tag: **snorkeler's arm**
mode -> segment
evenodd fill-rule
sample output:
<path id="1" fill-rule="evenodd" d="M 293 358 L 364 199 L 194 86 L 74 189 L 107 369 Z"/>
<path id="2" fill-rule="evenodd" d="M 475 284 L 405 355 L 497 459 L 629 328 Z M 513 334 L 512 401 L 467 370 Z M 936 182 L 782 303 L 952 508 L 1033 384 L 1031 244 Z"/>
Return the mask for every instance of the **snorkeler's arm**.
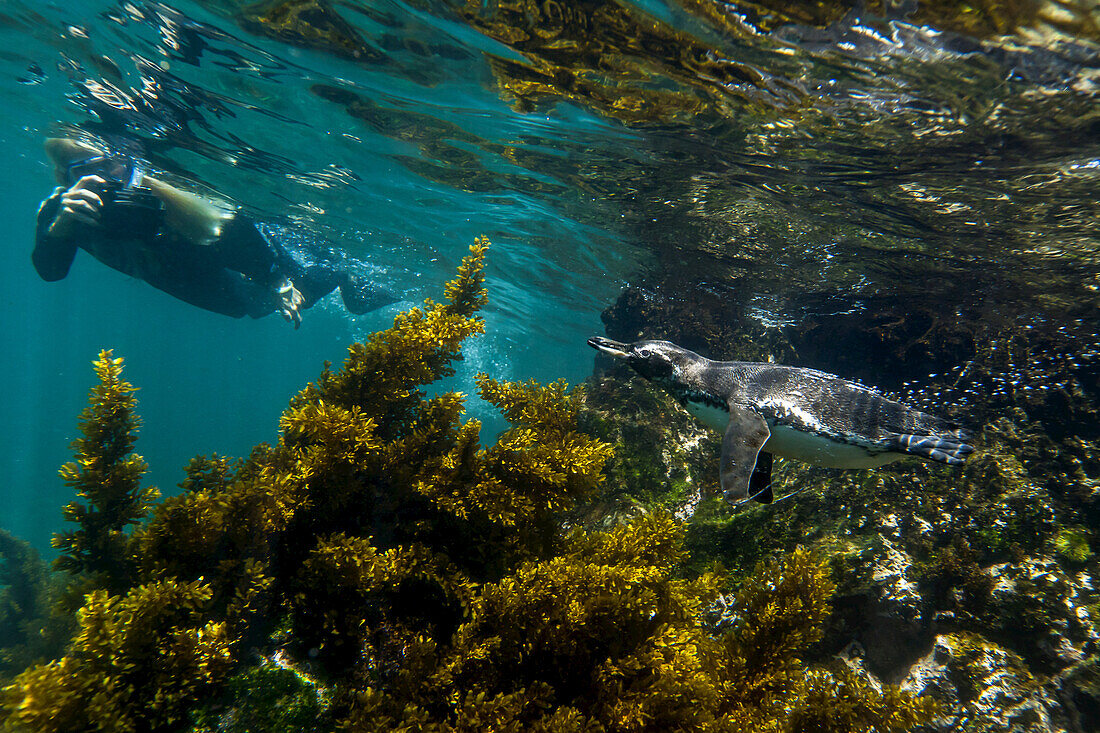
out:
<path id="1" fill-rule="evenodd" d="M 225 203 L 186 191 L 149 176 L 142 178 L 142 185 L 150 189 L 165 204 L 165 227 L 173 233 L 194 244 L 206 246 L 214 243 L 218 238 L 225 223 L 232 218 L 234 208 Z"/>
<path id="2" fill-rule="evenodd" d="M 63 279 L 67 275 L 75 256 L 77 245 L 76 239 L 63 229 L 58 229 L 54 226 L 58 219 L 62 204 L 63 188 L 57 188 L 51 196 L 42 203 L 37 213 L 35 243 L 32 253 L 32 262 L 37 272 L 43 280 L 52 282 Z"/>
<path id="3" fill-rule="evenodd" d="M 252 221 L 242 216 L 228 204 L 185 191 L 146 175 L 141 183 L 150 189 L 165 205 L 165 225 L 168 230 L 195 244 L 206 246 L 217 246 L 228 268 L 236 271 L 261 284 L 273 297 L 276 311 L 297 328 L 301 321 L 301 309 L 305 299 L 280 267 L 282 250 L 271 243 L 256 228 Z M 248 233 L 242 238 L 229 235 L 230 230 L 243 230 Z M 231 246 L 226 246 L 226 240 L 234 240 Z"/>

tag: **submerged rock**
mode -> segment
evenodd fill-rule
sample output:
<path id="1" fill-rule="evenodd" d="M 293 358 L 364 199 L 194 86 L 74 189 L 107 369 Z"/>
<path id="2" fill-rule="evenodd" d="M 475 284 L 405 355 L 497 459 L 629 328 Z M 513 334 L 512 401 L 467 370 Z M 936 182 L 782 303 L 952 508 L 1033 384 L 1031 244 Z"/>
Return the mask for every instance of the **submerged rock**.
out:
<path id="1" fill-rule="evenodd" d="M 905 689 L 934 696 L 941 705 L 936 731 L 1063 731 L 1075 733 L 1097 729 L 1097 613 L 1095 531 L 1089 528 L 1096 509 L 1086 489 L 1100 474 L 1087 456 L 1100 446 L 1077 435 L 1056 437 L 1020 408 L 982 427 L 975 456 L 959 471 L 912 461 L 868 471 L 836 471 L 778 459 L 773 474 L 777 503 L 735 511 L 717 499 L 718 434 L 702 432 L 674 400 L 664 401 L 650 386 L 612 371 L 593 379 L 587 406 L 596 414 L 587 425 L 616 445 L 615 457 L 609 462 L 619 502 L 629 498 L 643 505 L 682 508 L 689 519 L 687 542 L 695 568 L 719 562 L 737 572 L 747 572 L 757 561 L 803 544 L 829 557 L 838 589 L 834 610 L 809 658 L 825 665 L 842 662 L 873 684 L 902 684 Z"/>
<path id="2" fill-rule="evenodd" d="M 943 715 L 931 726 L 934 730 L 982 733 L 997 731 L 1015 731 L 1019 733 L 1043 733 L 1066 730 L 1057 721 L 1065 718 L 1059 702 L 1049 691 L 1043 689 L 1019 656 L 977 635 L 964 633 L 936 635 L 931 652 L 912 667 L 902 684 L 909 691 L 929 694 L 940 702 Z"/>
<path id="3" fill-rule="evenodd" d="M 585 408 L 580 417 L 581 428 L 615 446 L 614 455 L 607 464 L 604 501 L 629 497 L 648 506 L 668 509 L 683 520 L 692 516 L 705 494 L 713 493 L 717 485 L 720 436 L 702 426 L 667 393 L 639 378 L 622 378 L 617 372 L 591 378 L 585 386 Z"/>

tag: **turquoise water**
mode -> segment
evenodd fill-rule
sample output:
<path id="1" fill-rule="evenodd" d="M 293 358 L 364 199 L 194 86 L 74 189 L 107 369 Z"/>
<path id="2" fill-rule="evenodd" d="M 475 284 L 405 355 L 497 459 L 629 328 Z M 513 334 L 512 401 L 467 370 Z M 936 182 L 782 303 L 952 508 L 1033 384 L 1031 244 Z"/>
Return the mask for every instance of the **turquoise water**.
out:
<path id="1" fill-rule="evenodd" d="M 814 717 L 906 720 L 890 707 L 936 699 L 941 717 L 918 730 L 1074 733 L 1100 728 L 1100 27 L 1098 4 L 1071 0 L 953 3 L 934 0 L 292 0 L 155 2 L 6 0 L 0 3 L 0 215 L 6 227 L 0 293 L 5 309 L 0 483 L 0 726 L 34 729 L 355 730 L 397 723 L 474 730 L 491 719 L 508 729 L 649 730 L 694 730 L 725 715 L 732 729 L 815 729 Z M 237 320 L 193 308 L 80 252 L 66 279 L 43 283 L 30 263 L 36 207 L 55 185 L 41 142 L 63 134 L 139 158 L 160 178 L 197 192 L 223 196 L 281 232 L 287 245 L 353 259 L 399 302 L 357 317 L 334 294 L 306 312 L 298 331 L 276 316 Z M 588 384 L 584 400 L 490 386 L 506 412 L 533 405 L 495 447 L 479 453 L 443 400 L 414 413 L 402 399 L 376 404 L 355 379 L 335 379 L 296 404 L 283 446 L 246 463 L 228 487 L 207 475 L 132 534 L 103 532 L 100 520 L 122 514 L 112 479 L 90 480 L 98 514 L 62 518 L 73 492 L 60 479 L 102 348 L 126 359 L 125 378 L 137 386 L 146 482 L 173 496 L 193 455 L 245 456 L 258 442 L 275 442 L 286 401 L 349 347 L 441 290 L 476 237 L 488 236 L 486 334 L 463 345 L 464 361 L 440 389 L 475 393 L 475 376 Z M 597 334 L 616 340 L 664 338 L 718 360 L 770 361 L 833 372 L 972 429 L 973 452 L 962 466 L 909 460 L 866 470 L 839 470 L 776 458 L 773 503 L 723 503 L 718 468 L 723 443 L 661 392 L 586 345 Z M 483 420 L 482 445 L 506 427 L 496 410 L 470 397 L 466 415 Z M 50 573 L 8 533 L 27 540 L 59 571 Z M 80 529 L 59 558 L 50 537 Z"/>
<path id="2" fill-rule="evenodd" d="M 389 69 L 375 71 L 249 35 L 224 17 L 191 3 L 149 4 L 143 21 L 114 3 L 6 3 L 0 11 L 0 33 L 4 40 L 0 142 L 7 155 L 2 214 L 10 224 L 3 273 L 11 354 L 4 367 L 6 445 L 0 524 L 45 550 L 70 492 L 57 478 L 93 377 L 89 361 L 104 347 L 127 360 L 127 377 L 138 387 L 143 427 L 138 449 L 150 465 L 149 481 L 171 493 L 192 454 L 245 455 L 256 442 L 275 440 L 279 415 L 291 395 L 318 374 L 325 360 L 340 361 L 348 343 L 390 323 L 394 313 L 427 297 L 441 298 L 441 287 L 475 236 L 488 235 L 495 243 L 489 270 L 488 335 L 470 349 L 458 380 L 465 391 L 473 391 L 472 375 L 482 370 L 499 377 L 582 380 L 591 369 L 591 353 L 583 339 L 600 328 L 599 310 L 620 288 L 636 256 L 589 211 L 587 224 L 560 213 L 565 199 L 583 199 L 547 174 L 515 168 L 496 152 L 479 153 L 467 140 L 439 140 L 439 158 L 462 154 L 453 165 L 417 151 L 433 143 L 418 126 L 431 119 L 486 145 L 525 144 L 556 157 L 568 154 L 555 146 L 628 145 L 635 135 L 576 110 L 537 116 L 516 115 L 498 100 L 472 46 L 450 67 L 401 58 L 397 67 L 435 75 L 430 84 L 414 84 Z M 54 184 L 40 147 L 44 137 L 81 126 L 156 145 L 156 165 L 221 191 L 259 216 L 308 228 L 377 268 L 379 278 L 404 300 L 381 311 L 353 318 L 332 298 L 309 310 L 297 332 L 277 317 L 236 320 L 197 310 L 99 264 L 82 251 L 65 281 L 44 284 L 29 265 L 35 209 Z M 134 95 L 150 60 L 170 69 L 161 80 L 176 86 L 143 114 L 123 109 L 121 119 L 105 119 L 111 111 L 87 91 L 93 79 Z M 419 115 L 379 133 L 309 92 L 318 82 L 348 86 L 399 112 Z M 179 22 L 194 22 L 209 46 L 196 66 L 183 63 L 162 34 Z M 481 180 L 470 186 L 434 183 L 402 164 L 411 158 L 457 171 L 474 169 Z M 408 35 L 429 43 L 425 30 L 452 44 L 473 41 L 472 33 L 439 21 L 409 29 Z M 531 195 L 546 183 L 552 195 Z M 228 56 L 241 65 L 223 68 Z"/>
<path id="3" fill-rule="evenodd" d="M 125 357 L 145 421 L 138 448 L 151 465 L 150 481 L 171 493 L 188 458 L 197 453 L 242 454 L 258 441 L 273 440 L 285 401 L 351 341 L 388 324 L 394 313 L 439 291 L 475 235 L 490 237 L 488 335 L 472 348 L 458 380 L 467 392 L 478 370 L 503 378 L 582 381 L 593 367 L 585 337 L 605 331 L 600 315 L 632 284 L 648 299 L 702 308 L 736 301 L 756 329 L 818 327 L 824 319 L 903 311 L 1004 331 L 1049 327 L 1052 338 L 1041 347 L 1055 366 L 1094 357 L 1100 260 L 1096 253 L 1100 156 L 1094 41 L 1040 22 L 1026 41 L 1001 41 L 989 33 L 936 32 L 913 22 L 845 16 L 829 27 L 775 23 L 765 11 L 720 23 L 664 2 L 582 7 L 565 20 L 536 18 L 561 44 L 509 40 L 488 25 L 495 8 L 416 2 L 318 4 L 290 31 L 258 23 L 262 6 L 222 2 L 8 2 L 0 6 L 0 143 L 7 154 L 1 211 L 8 226 L 2 288 L 8 314 L 1 525 L 45 549 L 69 492 L 56 477 L 92 377 L 89 362 L 102 347 Z M 298 226 L 367 263 L 403 301 L 376 313 L 353 318 L 331 299 L 308 312 L 299 332 L 277 319 L 234 320 L 196 310 L 79 254 L 70 276 L 58 283 L 39 282 L 29 262 L 34 210 L 53 185 L 40 142 L 64 132 L 139 150 L 157 171 L 227 195 L 256 216 Z M 939 400 L 936 374 L 952 364 L 916 359 L 901 371 L 872 349 L 846 348 L 825 338 L 795 360 L 862 378 L 920 401 Z M 982 419 L 1009 382 L 1039 390 L 1054 368 L 1009 362 L 998 382 L 954 383 L 950 399 Z M 523 97 L 498 71 L 538 56 L 539 69 L 588 63 L 570 82 Z M 595 9 L 620 8 L 630 20 L 624 38 L 591 25 L 591 38 L 574 36 Z M 663 110 L 659 94 L 680 95 Z M 328 39 L 306 32 L 311 19 Z M 470 411 L 500 426 L 475 403 Z"/>

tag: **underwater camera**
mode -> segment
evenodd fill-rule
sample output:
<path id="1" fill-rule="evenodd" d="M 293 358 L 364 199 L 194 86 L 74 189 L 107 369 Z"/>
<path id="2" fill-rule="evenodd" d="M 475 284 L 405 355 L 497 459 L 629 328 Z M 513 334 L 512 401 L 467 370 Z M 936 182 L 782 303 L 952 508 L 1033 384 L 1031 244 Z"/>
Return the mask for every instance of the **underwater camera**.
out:
<path id="1" fill-rule="evenodd" d="M 153 194 L 151 189 L 139 186 L 132 186 L 116 179 L 108 181 L 100 195 L 103 200 L 103 206 L 100 212 L 100 224 L 109 236 L 133 238 L 150 238 L 154 236 L 164 220 L 164 203 Z"/>
<path id="2" fill-rule="evenodd" d="M 144 171 L 130 159 L 105 156 L 95 156 L 69 165 L 67 173 L 71 185 L 85 175 L 98 175 L 107 180 L 98 193 L 103 202 L 99 220 L 103 231 L 107 236 L 140 239 L 153 237 L 162 225 L 165 211 L 164 203 L 155 196 L 150 188 L 142 186 Z"/>

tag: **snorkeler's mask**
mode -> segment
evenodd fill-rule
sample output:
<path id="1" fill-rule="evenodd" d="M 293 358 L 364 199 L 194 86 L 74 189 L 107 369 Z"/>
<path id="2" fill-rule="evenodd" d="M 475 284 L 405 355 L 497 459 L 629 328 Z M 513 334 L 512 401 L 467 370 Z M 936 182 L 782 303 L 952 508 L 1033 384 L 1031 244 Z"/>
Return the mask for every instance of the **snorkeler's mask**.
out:
<path id="1" fill-rule="evenodd" d="M 151 238 L 159 229 L 164 219 L 164 204 L 149 188 L 143 186 L 144 170 L 132 159 L 119 156 L 97 155 L 72 162 L 65 167 L 66 178 L 70 186 L 86 175 L 99 175 L 107 182 L 99 193 L 103 203 L 99 221 L 104 233 L 110 236 L 132 238 Z"/>
<path id="2" fill-rule="evenodd" d="M 71 186 L 84 176 L 97 175 L 106 179 L 115 181 L 126 187 L 140 187 L 144 176 L 144 170 L 133 160 L 123 156 L 99 154 L 69 162 L 64 168 L 66 183 Z"/>

